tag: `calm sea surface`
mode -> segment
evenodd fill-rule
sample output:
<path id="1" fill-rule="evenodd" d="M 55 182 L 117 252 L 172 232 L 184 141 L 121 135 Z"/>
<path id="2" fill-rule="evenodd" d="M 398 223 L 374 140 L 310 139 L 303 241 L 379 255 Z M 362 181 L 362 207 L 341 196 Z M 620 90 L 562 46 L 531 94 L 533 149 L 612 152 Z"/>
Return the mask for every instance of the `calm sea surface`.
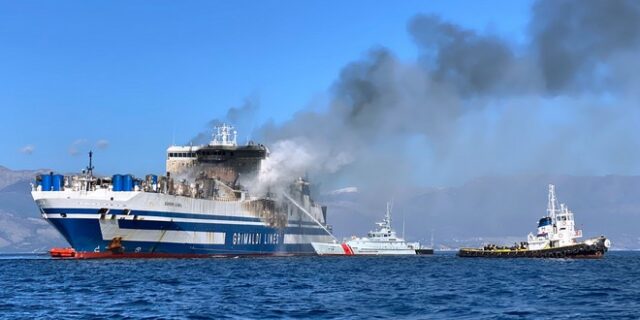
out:
<path id="1" fill-rule="evenodd" d="M 609 319 L 640 319 L 640 252 L 609 252 L 603 260 L 515 260 L 461 259 L 450 253 L 441 253 L 426 257 L 350 257 L 227 258 L 184 260 L 108 260 L 84 261 L 36 259 L 32 256 L 0 256 L 0 317 L 9 318 L 320 318 L 348 318 L 501 319 L 545 318 L 560 319 L 588 318 Z"/>

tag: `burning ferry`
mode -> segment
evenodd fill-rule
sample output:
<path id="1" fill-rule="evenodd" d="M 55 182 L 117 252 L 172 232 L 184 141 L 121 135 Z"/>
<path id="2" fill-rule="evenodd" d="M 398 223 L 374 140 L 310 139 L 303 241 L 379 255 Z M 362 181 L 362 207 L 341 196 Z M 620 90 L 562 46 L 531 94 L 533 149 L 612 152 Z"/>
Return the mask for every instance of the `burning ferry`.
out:
<path id="1" fill-rule="evenodd" d="M 582 230 L 575 229 L 574 215 L 564 203 L 558 205 L 554 185 L 549 185 L 547 215 L 541 218 L 538 223 L 537 234 L 528 234 L 527 241 L 510 247 L 491 245 L 487 245 L 482 248 L 463 248 L 459 250 L 458 257 L 502 257 L 506 258 L 517 257 L 544 258 L 600 258 L 607 252 L 611 242 L 603 236 L 592 238 L 582 241 L 576 240 L 582 237 Z"/>
<path id="2" fill-rule="evenodd" d="M 267 147 L 252 142 L 240 147 L 236 141 L 237 133 L 231 126 L 223 125 L 216 128 L 211 143 L 200 146 L 172 146 L 167 149 L 166 176 L 148 175 L 143 178 L 118 174 L 108 177 L 98 177 L 93 175 L 92 153 L 89 154 L 89 166 L 79 175 L 65 176 L 53 173 L 38 176 L 32 190 L 32 196 L 40 210 L 43 218 L 56 228 L 72 247 L 65 252 L 65 257 L 86 258 L 154 257 L 194 257 L 260 255 L 294 255 L 315 254 L 311 242 L 331 242 L 333 238 L 326 222 L 326 208 L 311 200 L 309 182 L 300 177 L 281 194 L 264 193 L 258 194 L 251 192 L 251 184 L 258 182 L 261 163 L 268 155 Z"/>

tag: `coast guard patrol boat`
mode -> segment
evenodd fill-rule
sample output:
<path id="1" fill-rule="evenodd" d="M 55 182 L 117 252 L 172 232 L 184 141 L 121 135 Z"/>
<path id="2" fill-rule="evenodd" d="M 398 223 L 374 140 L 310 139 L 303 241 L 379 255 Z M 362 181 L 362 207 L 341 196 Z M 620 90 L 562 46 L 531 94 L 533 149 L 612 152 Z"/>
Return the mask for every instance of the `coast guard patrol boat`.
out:
<path id="1" fill-rule="evenodd" d="M 239 147 L 236 142 L 237 133 L 231 126 L 218 126 L 211 142 L 200 146 L 172 146 L 167 149 L 166 176 L 149 175 L 141 179 L 128 175 L 117 174 L 110 177 L 97 177 L 93 175 L 92 152 L 86 171 L 79 175 L 65 176 L 53 173 L 38 176 L 32 188 L 32 196 L 40 210 L 43 218 L 53 225 L 69 243 L 73 249 L 59 249 L 51 254 L 64 251 L 65 257 L 86 258 L 157 257 L 189 257 L 259 255 L 287 255 L 316 254 L 310 242 L 331 242 L 333 238 L 326 223 L 326 208 L 315 203 L 310 197 L 309 183 L 301 177 L 287 187 L 281 195 L 251 190 L 260 178 L 261 161 L 269 155 L 265 146 L 251 142 Z"/>
<path id="2" fill-rule="evenodd" d="M 404 239 L 397 236 L 395 231 L 391 228 L 391 206 L 387 202 L 387 209 L 384 217 L 382 221 L 376 223 L 376 229 L 368 233 L 366 237 L 353 237 L 341 244 L 324 242 L 320 243 L 313 242 L 312 245 L 318 255 L 416 255 L 416 250 L 421 248 L 418 242 L 408 244 Z"/>

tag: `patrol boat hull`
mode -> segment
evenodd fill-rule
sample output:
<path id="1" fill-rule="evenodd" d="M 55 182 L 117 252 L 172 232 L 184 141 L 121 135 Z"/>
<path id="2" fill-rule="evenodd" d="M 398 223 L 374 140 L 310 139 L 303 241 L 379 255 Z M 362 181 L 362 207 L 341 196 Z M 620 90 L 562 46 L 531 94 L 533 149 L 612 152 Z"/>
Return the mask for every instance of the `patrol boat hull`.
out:
<path id="1" fill-rule="evenodd" d="M 579 243 L 572 245 L 554 248 L 549 248 L 536 250 L 518 249 L 493 249 L 489 250 L 469 248 L 463 248 L 459 250 L 458 257 L 467 257 L 471 258 L 475 257 L 488 258 L 601 258 L 608 250 L 609 245 L 608 240 L 604 237 L 589 239 Z"/>
<path id="2" fill-rule="evenodd" d="M 423 250 L 418 243 L 407 243 L 403 238 L 397 237 L 396 233 L 391 226 L 391 206 L 387 202 L 387 210 L 383 221 L 376 223 L 377 227 L 376 231 L 370 231 L 366 237 L 360 238 L 355 237 L 340 244 L 336 243 L 312 243 L 313 248 L 318 255 L 345 255 L 349 256 L 356 255 L 381 256 L 384 255 L 416 255 L 419 250 Z"/>
<path id="3" fill-rule="evenodd" d="M 416 255 L 418 250 L 398 245 L 397 246 L 381 244 L 383 245 L 376 244 L 365 246 L 355 246 L 348 242 L 340 244 L 334 243 L 311 243 L 317 255 L 328 256 L 343 255 L 347 256 L 360 255 L 372 256 L 391 255 Z"/>

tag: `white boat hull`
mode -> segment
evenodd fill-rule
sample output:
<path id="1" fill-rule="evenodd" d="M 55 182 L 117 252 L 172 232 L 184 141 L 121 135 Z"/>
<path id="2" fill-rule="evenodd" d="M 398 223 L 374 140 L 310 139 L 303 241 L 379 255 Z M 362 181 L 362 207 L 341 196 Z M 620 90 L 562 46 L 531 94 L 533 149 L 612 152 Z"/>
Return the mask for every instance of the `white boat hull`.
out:
<path id="1" fill-rule="evenodd" d="M 388 246 L 385 248 L 376 248 L 373 246 L 362 246 L 364 245 L 353 246 L 348 243 L 349 242 L 340 244 L 336 243 L 324 243 L 312 242 L 311 244 L 317 255 L 373 255 L 377 256 L 382 255 L 416 255 L 416 251 L 413 249 L 400 246 L 395 247 L 393 246 Z"/>
<path id="2" fill-rule="evenodd" d="M 312 242 L 311 244 L 316 253 L 317 254 L 322 256 L 329 255 L 351 255 L 353 254 L 347 247 L 346 251 L 342 244 L 334 243 L 328 243 Z"/>

